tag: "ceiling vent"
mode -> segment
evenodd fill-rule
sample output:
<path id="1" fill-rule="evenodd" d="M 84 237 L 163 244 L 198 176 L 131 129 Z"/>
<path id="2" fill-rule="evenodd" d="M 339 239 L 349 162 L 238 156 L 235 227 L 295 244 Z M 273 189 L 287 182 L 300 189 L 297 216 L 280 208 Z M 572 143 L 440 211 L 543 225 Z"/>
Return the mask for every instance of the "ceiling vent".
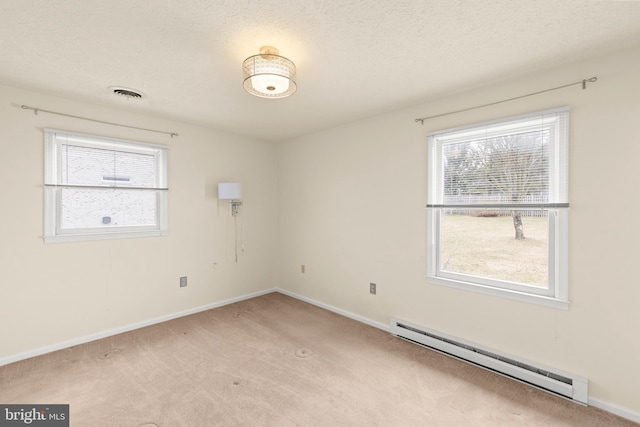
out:
<path id="1" fill-rule="evenodd" d="M 117 96 L 126 98 L 128 100 L 133 100 L 145 98 L 145 96 L 142 92 L 129 88 L 112 86 L 108 88 L 110 92 Z"/>

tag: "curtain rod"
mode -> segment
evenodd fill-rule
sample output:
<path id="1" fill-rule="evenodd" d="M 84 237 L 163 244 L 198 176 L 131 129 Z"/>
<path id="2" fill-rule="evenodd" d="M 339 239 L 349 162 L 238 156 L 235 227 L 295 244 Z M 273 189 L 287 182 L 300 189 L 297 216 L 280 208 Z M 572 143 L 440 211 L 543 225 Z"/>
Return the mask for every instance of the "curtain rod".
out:
<path id="1" fill-rule="evenodd" d="M 105 124 L 123 127 L 140 130 L 165 134 L 170 135 L 172 139 L 175 136 L 179 136 L 178 133 L 173 132 L 169 132 L 151 129 L 127 125 L 105 121 L 94 119 L 63 113 L 31 107 L 26 105 L 21 105 L 21 108 L 27 110 L 33 110 L 35 115 L 41 112 L 57 115 L 73 118 L 95 122 Z"/>
<path id="2" fill-rule="evenodd" d="M 432 116 L 420 118 L 416 118 L 414 122 L 421 122 L 423 125 L 425 120 L 436 118 L 444 116 L 472 110 L 494 105 L 519 99 L 552 91 L 561 89 L 572 86 L 578 85 L 582 85 L 582 90 L 586 89 L 587 82 L 592 83 L 597 81 L 597 77 L 592 77 L 580 81 L 552 88 L 515 97 L 503 100 L 485 104 L 467 108 L 454 111 Z"/>

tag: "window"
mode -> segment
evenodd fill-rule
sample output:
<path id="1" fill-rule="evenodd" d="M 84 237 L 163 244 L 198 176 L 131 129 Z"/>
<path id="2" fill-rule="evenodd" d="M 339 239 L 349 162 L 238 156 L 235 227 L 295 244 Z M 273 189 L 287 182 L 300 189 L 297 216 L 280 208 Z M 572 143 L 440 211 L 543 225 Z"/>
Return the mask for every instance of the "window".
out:
<path id="1" fill-rule="evenodd" d="M 427 216 L 428 224 L 428 248 L 427 273 L 429 282 L 563 308 L 568 307 L 568 124 L 568 107 L 468 127 L 446 130 L 429 134 L 429 172 Z"/>
<path id="2" fill-rule="evenodd" d="M 167 147 L 53 130 L 45 128 L 45 211 L 44 242 L 51 242 L 157 236 L 167 235 Z"/>

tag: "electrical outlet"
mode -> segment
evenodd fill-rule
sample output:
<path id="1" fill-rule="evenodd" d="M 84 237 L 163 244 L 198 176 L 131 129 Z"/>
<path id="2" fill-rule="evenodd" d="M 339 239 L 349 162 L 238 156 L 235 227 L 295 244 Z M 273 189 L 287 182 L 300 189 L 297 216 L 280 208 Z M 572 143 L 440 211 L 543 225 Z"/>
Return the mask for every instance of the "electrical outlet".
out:
<path id="1" fill-rule="evenodd" d="M 305 265 L 303 265 L 305 264 L 301 265 L 301 273 L 305 273 Z"/>
<path id="2" fill-rule="evenodd" d="M 377 287 L 376 283 L 370 283 L 370 294 L 374 294 L 375 296 L 376 292 L 376 285 Z"/>
<path id="3" fill-rule="evenodd" d="M 187 276 L 184 276 L 180 277 L 180 287 L 186 287 L 187 285 Z"/>

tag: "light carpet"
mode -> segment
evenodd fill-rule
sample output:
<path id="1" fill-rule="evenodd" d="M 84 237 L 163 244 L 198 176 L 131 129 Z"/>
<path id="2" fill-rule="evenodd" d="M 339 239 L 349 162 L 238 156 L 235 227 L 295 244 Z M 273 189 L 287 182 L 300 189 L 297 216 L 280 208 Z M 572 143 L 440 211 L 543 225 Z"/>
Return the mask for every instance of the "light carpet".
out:
<path id="1" fill-rule="evenodd" d="M 493 373 L 399 339 L 377 329 L 278 293 L 259 297 L 0 367 L 0 404 L 22 403 L 70 404 L 71 426 L 83 427 L 256 426 L 574 426 L 639 426 L 632 422 L 595 408 L 585 407 Z"/>

